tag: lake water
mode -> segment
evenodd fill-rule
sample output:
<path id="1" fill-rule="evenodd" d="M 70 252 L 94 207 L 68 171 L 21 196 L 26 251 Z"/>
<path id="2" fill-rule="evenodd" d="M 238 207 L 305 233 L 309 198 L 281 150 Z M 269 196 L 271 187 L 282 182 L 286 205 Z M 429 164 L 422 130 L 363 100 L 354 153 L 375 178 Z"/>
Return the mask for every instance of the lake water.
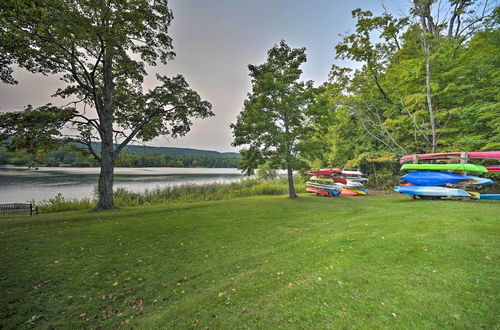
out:
<path id="1" fill-rule="evenodd" d="M 77 198 L 92 197 L 98 181 L 99 168 L 43 167 L 32 169 L 17 167 L 0 167 L 0 203 L 23 202 L 35 200 L 35 202 L 52 198 L 60 192 L 64 198 Z M 227 183 L 241 180 L 242 176 L 239 170 L 232 168 L 173 168 L 163 167 L 161 168 L 115 168 L 114 189 L 123 187 L 131 191 L 139 192 L 157 187 L 187 184 L 220 183 Z"/>

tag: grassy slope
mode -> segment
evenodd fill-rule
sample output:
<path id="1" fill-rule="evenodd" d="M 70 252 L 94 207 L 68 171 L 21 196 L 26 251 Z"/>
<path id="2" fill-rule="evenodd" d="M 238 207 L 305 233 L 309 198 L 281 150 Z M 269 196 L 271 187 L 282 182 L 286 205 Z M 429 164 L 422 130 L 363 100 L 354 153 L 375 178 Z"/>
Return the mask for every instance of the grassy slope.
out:
<path id="1" fill-rule="evenodd" d="M 171 327 L 186 328 L 275 327 L 330 327 L 489 328 L 498 326 L 499 302 L 498 265 L 500 204 L 494 201 L 468 202 L 411 200 L 401 196 L 382 196 L 326 198 L 306 196 L 293 200 L 278 196 L 127 209 L 105 213 L 71 212 L 33 217 L 0 217 L 0 245 L 2 252 L 0 263 L 0 327 L 11 328 L 32 324 L 45 328 L 53 326 L 67 328 L 129 326 L 136 328 Z"/>

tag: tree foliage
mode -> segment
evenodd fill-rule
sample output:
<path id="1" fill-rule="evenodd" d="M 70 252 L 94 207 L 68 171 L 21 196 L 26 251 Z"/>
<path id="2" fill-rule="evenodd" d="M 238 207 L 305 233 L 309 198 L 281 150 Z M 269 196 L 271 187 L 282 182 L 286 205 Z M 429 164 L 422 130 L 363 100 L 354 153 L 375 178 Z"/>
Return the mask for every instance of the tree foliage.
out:
<path id="1" fill-rule="evenodd" d="M 311 81 L 305 82 L 299 81 L 302 71 L 300 67 L 306 60 L 305 48 L 295 49 L 291 48 L 283 41 L 276 45 L 268 51 L 268 57 L 266 62 L 260 65 L 248 65 L 252 82 L 252 90 L 245 101 L 244 106 L 237 119 L 236 123 L 232 124 L 234 140 L 233 146 L 248 146 L 241 151 L 242 157 L 240 165 L 247 173 L 253 173 L 257 166 L 268 160 L 274 167 L 286 169 L 288 173 L 289 195 L 292 198 L 296 197 L 293 181 L 292 172 L 300 166 L 301 154 L 305 148 L 305 137 L 312 129 L 310 118 L 312 106 L 315 100 L 316 92 Z"/>
<path id="2" fill-rule="evenodd" d="M 500 137 L 499 124 L 499 65 L 498 54 L 500 49 L 498 23 L 499 9 L 478 1 L 453 0 L 447 3 L 423 0 L 415 0 L 407 16 L 399 18 L 387 12 L 375 17 L 370 11 L 357 9 L 352 12 L 356 25 L 356 32 L 346 36 L 336 47 L 338 58 L 361 62 L 361 68 L 354 70 L 334 65 L 331 70 L 330 79 L 321 98 L 329 100 L 325 109 L 329 119 L 316 125 L 316 130 L 328 132 L 328 151 L 309 159 L 319 165 L 340 166 L 359 164 L 359 155 L 369 158 L 379 158 L 390 153 L 395 155 L 424 152 L 458 150 L 498 150 Z"/>

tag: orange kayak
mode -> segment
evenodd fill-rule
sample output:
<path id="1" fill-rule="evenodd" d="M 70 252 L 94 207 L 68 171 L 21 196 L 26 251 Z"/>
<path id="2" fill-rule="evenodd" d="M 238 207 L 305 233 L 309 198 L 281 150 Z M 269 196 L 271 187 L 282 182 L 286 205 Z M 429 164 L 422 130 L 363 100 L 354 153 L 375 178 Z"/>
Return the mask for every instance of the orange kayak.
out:
<path id="1" fill-rule="evenodd" d="M 340 195 L 345 196 L 357 196 L 359 193 L 355 191 L 351 190 L 343 189 L 340 194 Z"/>

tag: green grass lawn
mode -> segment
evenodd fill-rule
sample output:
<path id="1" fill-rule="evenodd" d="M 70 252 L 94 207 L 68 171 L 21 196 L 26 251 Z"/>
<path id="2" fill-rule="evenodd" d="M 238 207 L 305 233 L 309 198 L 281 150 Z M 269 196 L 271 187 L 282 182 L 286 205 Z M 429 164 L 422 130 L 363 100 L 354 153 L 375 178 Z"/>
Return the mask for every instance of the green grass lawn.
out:
<path id="1" fill-rule="evenodd" d="M 114 328 L 245 328 L 492 328 L 499 327 L 500 304 L 499 263 L 500 202 L 492 201 L 469 202 L 412 200 L 400 195 L 326 198 L 302 195 L 298 200 L 289 200 L 283 196 L 242 198 L 229 200 L 132 208 L 102 213 L 86 212 L 71 212 L 34 216 L 0 217 L 0 328 Z"/>

